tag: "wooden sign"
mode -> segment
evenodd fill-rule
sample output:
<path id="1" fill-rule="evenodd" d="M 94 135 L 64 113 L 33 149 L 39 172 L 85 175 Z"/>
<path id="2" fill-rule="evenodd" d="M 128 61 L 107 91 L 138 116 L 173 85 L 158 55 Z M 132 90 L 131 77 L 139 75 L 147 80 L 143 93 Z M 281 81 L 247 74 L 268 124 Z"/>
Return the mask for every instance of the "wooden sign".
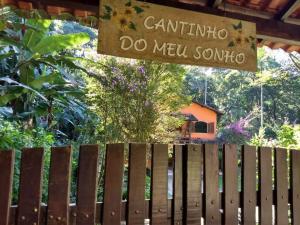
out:
<path id="1" fill-rule="evenodd" d="M 217 16 L 142 2 L 131 0 L 100 0 L 100 7 L 99 39 L 98 52 L 104 54 L 131 58 L 157 60 L 164 62 L 205 66 L 229 68 L 252 71 L 256 71 L 257 65 L 256 42 L 256 25 L 253 23 Z"/>

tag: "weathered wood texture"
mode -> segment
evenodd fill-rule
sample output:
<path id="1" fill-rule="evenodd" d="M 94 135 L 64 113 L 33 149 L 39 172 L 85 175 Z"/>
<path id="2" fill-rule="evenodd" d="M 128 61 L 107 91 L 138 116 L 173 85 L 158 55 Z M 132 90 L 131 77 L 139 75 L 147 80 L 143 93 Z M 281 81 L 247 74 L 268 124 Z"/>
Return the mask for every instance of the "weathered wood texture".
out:
<path id="1" fill-rule="evenodd" d="M 167 216 L 168 208 L 168 145 L 164 144 L 153 144 L 152 147 L 152 176 L 151 183 L 151 207 L 150 216 L 151 222 L 150 220 L 151 225 L 164 225 L 168 223 L 168 214 Z"/>
<path id="2" fill-rule="evenodd" d="M 80 147 L 79 164 L 78 173 L 77 196 L 77 211 L 76 213 L 77 217 L 76 221 L 76 225 L 93 225 L 95 221 L 96 209 L 97 186 L 98 168 L 98 145 L 85 145 Z"/>
<path id="3" fill-rule="evenodd" d="M 256 180 L 256 147 L 244 146 L 242 148 L 242 187 L 241 185 L 242 193 L 242 224 L 245 225 L 256 225 L 256 219 L 255 212 L 257 203 Z"/>
<path id="4" fill-rule="evenodd" d="M 146 144 L 130 144 L 129 153 L 129 160 L 128 183 L 128 199 L 127 220 L 127 224 L 140 225 L 144 224 L 145 214 L 145 187 L 146 165 L 146 148 L 147 148 Z"/>
<path id="5" fill-rule="evenodd" d="M 112 144 L 107 146 L 106 157 L 105 175 L 104 194 L 103 220 L 103 225 L 111 225 L 120 224 L 121 220 L 121 212 L 122 190 L 123 173 L 124 163 L 124 144 Z"/>
<path id="6" fill-rule="evenodd" d="M 219 188 L 219 163 L 218 150 L 218 146 L 214 144 L 206 144 L 205 147 L 204 153 L 205 173 L 204 177 L 205 181 L 205 217 L 206 225 L 214 225 L 221 224 L 220 209 L 219 205 L 220 207 Z"/>
<path id="7" fill-rule="evenodd" d="M 47 221 L 47 225 L 69 225 L 69 200 L 70 184 L 71 162 L 71 147 L 55 147 L 57 148 L 52 148 L 51 153 L 50 173 L 49 178 L 48 201 L 47 216 L 48 214 Z"/>
<path id="8" fill-rule="evenodd" d="M 223 180 L 225 196 L 224 203 L 224 224 L 227 225 L 238 225 L 238 210 L 239 204 L 238 199 L 239 201 L 238 190 L 238 165 L 237 146 L 235 145 L 225 145 L 223 148 L 223 157 L 224 167 Z"/>
<path id="9" fill-rule="evenodd" d="M 191 225 L 201 225 L 202 209 L 202 199 L 201 197 L 202 181 L 201 177 L 202 173 L 202 145 L 187 145 L 185 150 L 183 159 L 184 165 L 183 169 L 184 173 L 184 190 L 183 194 L 184 198 L 184 224 Z"/>
<path id="10" fill-rule="evenodd" d="M 13 169 L 14 161 L 14 151 L 1 151 L 0 149 L 0 224 L 3 225 L 8 225 L 9 221 L 10 206 L 11 200 L 11 192 L 13 179 L 13 175 L 14 167 Z"/>
<path id="11" fill-rule="evenodd" d="M 39 224 L 39 220 L 41 199 L 42 172 L 43 170 L 43 153 L 44 153 L 43 149 L 25 149 L 22 151 L 21 168 L 20 172 L 19 201 L 18 203 L 19 205 L 17 223 L 19 225 L 35 224 Z"/>
<path id="12" fill-rule="evenodd" d="M 47 205 L 41 205 L 42 182 L 43 172 L 43 149 L 25 149 L 21 152 L 20 179 L 20 190 L 17 206 L 11 206 L 11 191 L 13 172 L 14 151 L 0 151 L 0 225 L 17 225 L 21 224 L 46 225 L 92 225 L 96 224 L 111 225 L 117 225 L 124 221 L 131 225 L 143 225 L 146 219 L 150 219 L 150 225 L 202 225 L 235 225 L 239 224 L 239 210 L 241 214 L 241 224 L 245 225 L 268 224 L 287 225 L 291 223 L 295 225 L 300 225 L 300 152 L 293 150 L 288 154 L 287 150 L 283 149 L 258 148 L 258 155 L 255 147 L 242 146 L 240 161 L 238 146 L 225 144 L 221 150 L 218 145 L 212 144 L 194 145 L 196 144 L 170 146 L 165 144 L 151 144 L 152 167 L 147 172 L 146 165 L 147 148 L 151 145 L 144 144 L 129 144 L 128 161 L 126 159 L 126 148 L 124 144 L 108 144 L 106 151 L 104 186 L 104 203 L 96 202 L 98 185 L 97 180 L 99 173 L 98 162 L 99 150 L 97 145 L 84 145 L 80 147 L 78 166 L 74 165 L 76 169 L 77 182 L 76 203 L 70 205 L 69 198 L 71 174 L 71 147 L 52 148 L 49 178 L 48 199 Z M 151 200 L 145 200 L 146 173 L 151 176 Z M 123 179 L 124 167 L 128 168 L 128 182 L 124 183 Z M 122 195 L 126 184 L 128 185 L 127 200 L 122 201 Z M 238 190 L 239 167 L 241 167 L 241 190 Z M 259 221 L 256 221 L 255 207 L 259 207 Z M 272 165 L 272 153 L 274 153 L 274 169 Z M 223 181 L 223 187 L 219 182 L 222 175 Z M 289 207 L 290 203 L 291 217 L 289 222 Z M 169 189 L 173 184 L 173 192 Z M 173 152 L 173 158 L 169 157 Z M 276 209 L 273 214 L 272 208 Z"/>

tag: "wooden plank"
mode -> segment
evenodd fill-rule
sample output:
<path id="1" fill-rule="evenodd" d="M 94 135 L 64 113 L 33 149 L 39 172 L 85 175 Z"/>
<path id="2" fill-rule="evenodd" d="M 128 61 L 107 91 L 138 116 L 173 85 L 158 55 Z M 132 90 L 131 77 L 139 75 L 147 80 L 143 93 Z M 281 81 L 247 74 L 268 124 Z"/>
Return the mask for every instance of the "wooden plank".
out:
<path id="1" fill-rule="evenodd" d="M 292 225 L 299 225 L 300 223 L 300 175 L 300 151 L 294 150 L 290 151 L 291 157 L 290 161 L 291 165 L 290 169 L 291 173 L 290 179 L 291 183 L 291 187 L 290 185 L 292 195 L 291 198 L 291 209 Z"/>
<path id="2" fill-rule="evenodd" d="M 30 149 L 23 149 L 22 154 L 20 170 L 19 200 L 18 204 L 19 208 L 18 209 L 17 224 L 20 225 L 35 224 L 39 224 L 41 197 L 42 190 L 43 162 L 43 158 L 44 152 L 43 148 L 34 148 Z"/>
<path id="3" fill-rule="evenodd" d="M 107 144 L 106 161 L 105 169 L 104 188 L 104 196 L 103 219 L 103 225 L 115 225 L 120 224 L 121 218 L 121 212 L 122 190 L 123 173 L 124 161 L 124 144 Z"/>
<path id="4" fill-rule="evenodd" d="M 173 150 L 173 190 L 172 211 L 172 225 L 182 225 L 183 219 L 183 183 L 182 170 L 183 160 L 182 156 L 183 146 L 181 145 L 174 145 Z"/>
<path id="5" fill-rule="evenodd" d="M 47 225 L 69 225 L 69 200 L 70 184 L 71 162 L 71 147 L 69 146 L 67 147 L 56 147 L 51 149 L 51 154 L 50 169 L 48 191 L 48 196 Z"/>
<path id="6" fill-rule="evenodd" d="M 225 197 L 224 202 L 224 221 L 225 225 L 238 225 L 238 210 L 239 204 L 238 181 L 238 167 L 237 146 L 235 145 L 224 145 L 223 148 L 223 154 L 224 170 L 223 179 Z"/>
<path id="7" fill-rule="evenodd" d="M 289 224 L 288 215 L 288 209 L 289 211 L 288 202 L 288 181 L 287 160 L 287 151 L 286 149 L 276 148 L 274 152 L 275 156 L 275 182 L 276 200 L 275 204 L 276 210 L 276 215 L 275 213 L 276 219 L 276 224 L 279 225 L 287 225 Z"/>
<path id="8" fill-rule="evenodd" d="M 98 145 L 81 145 L 80 148 L 79 162 L 78 173 L 77 196 L 77 200 L 76 225 L 94 225 L 95 220 L 96 206 L 97 188 L 98 166 L 98 155 L 99 151 L 98 149 Z"/>
<path id="9" fill-rule="evenodd" d="M 272 184 L 272 152 L 271 148 L 261 147 L 260 147 L 258 153 L 259 151 L 259 190 L 260 206 L 259 210 L 260 220 L 260 224 L 263 225 L 268 225 L 272 224 L 272 205 L 273 201 Z"/>
<path id="10" fill-rule="evenodd" d="M 146 164 L 146 152 L 147 144 L 130 144 L 129 149 L 129 159 L 128 182 L 128 196 L 127 219 L 127 224 L 134 225 L 144 225 L 145 214 L 144 210 L 145 206 L 145 186 Z"/>
<path id="11" fill-rule="evenodd" d="M 252 146 L 242 146 L 242 201 L 242 224 L 245 225 L 256 225 L 256 201 L 257 203 L 256 194 L 256 147 Z"/>
<path id="12" fill-rule="evenodd" d="M 280 20 L 284 21 L 286 19 L 300 7 L 300 0 L 289 0 L 284 7 L 275 14 L 274 19 Z"/>
<path id="13" fill-rule="evenodd" d="M 151 188 L 151 197 L 150 220 L 150 225 L 166 225 L 168 222 L 168 217 L 167 213 L 168 209 L 168 144 L 153 144 L 152 147 L 152 165 Z"/>
<path id="14" fill-rule="evenodd" d="M 219 193 L 219 184 L 218 180 L 219 174 L 219 167 L 218 150 L 218 146 L 215 144 L 205 144 L 204 153 L 204 163 L 205 173 L 204 177 L 205 181 L 205 219 L 206 225 L 214 225 L 219 224 L 221 223 L 220 216 L 219 208 L 220 204 Z"/>
<path id="15" fill-rule="evenodd" d="M 9 223 L 9 218 L 11 201 L 12 191 L 11 193 L 13 179 L 14 165 L 14 158 L 15 154 L 14 151 L 10 150 L 11 151 L 6 151 L 0 150 L 0 185 L 0 217 L 0 224 L 3 225 L 8 225 Z"/>
<path id="16" fill-rule="evenodd" d="M 183 160 L 184 164 L 183 170 L 184 172 L 184 185 L 183 195 L 184 203 L 183 207 L 184 209 L 184 224 L 191 225 L 201 225 L 202 207 L 201 191 L 202 185 L 201 177 L 202 173 L 202 163 L 203 145 L 187 145 Z"/>

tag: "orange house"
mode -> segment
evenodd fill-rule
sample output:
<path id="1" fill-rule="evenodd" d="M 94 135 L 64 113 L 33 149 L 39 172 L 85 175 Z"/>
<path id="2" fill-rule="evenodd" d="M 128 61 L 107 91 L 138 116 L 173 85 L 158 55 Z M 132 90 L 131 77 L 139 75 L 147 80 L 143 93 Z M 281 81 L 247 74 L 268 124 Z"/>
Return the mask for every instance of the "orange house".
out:
<path id="1" fill-rule="evenodd" d="M 214 141 L 216 138 L 217 124 L 218 116 L 222 115 L 221 112 L 207 105 L 202 104 L 194 101 L 190 105 L 180 110 L 180 113 L 184 116 L 186 121 L 180 130 L 181 134 L 181 140 L 186 141 Z"/>

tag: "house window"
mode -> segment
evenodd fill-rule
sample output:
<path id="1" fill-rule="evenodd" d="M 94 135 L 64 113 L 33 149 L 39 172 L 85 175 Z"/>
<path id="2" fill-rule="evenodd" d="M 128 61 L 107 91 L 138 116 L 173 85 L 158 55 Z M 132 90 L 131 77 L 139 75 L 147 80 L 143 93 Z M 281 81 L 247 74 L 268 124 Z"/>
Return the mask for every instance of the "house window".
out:
<path id="1" fill-rule="evenodd" d="M 198 121 L 200 122 L 196 122 L 195 125 L 195 132 L 198 133 L 207 133 L 208 131 L 208 124 L 206 122 Z"/>
<path id="2" fill-rule="evenodd" d="M 195 132 L 198 133 L 214 133 L 214 123 L 208 123 L 201 121 L 197 122 L 195 124 Z"/>

